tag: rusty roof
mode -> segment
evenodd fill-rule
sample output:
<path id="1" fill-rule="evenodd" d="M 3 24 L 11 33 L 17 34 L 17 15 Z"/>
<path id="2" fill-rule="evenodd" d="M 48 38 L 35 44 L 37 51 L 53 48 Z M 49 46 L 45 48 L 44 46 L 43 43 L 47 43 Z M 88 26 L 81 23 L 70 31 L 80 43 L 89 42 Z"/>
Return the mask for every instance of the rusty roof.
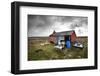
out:
<path id="1" fill-rule="evenodd" d="M 69 31 L 68 31 L 56 32 L 55 35 L 57 36 L 62 35 L 60 36 L 65 35 L 70 35 L 75 31 L 73 30 Z"/>

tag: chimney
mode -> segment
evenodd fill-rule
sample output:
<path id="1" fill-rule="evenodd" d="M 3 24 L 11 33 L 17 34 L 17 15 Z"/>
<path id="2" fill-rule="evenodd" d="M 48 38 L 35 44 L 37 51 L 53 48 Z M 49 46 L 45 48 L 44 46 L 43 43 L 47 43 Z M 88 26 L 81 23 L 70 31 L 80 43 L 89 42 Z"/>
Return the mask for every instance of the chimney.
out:
<path id="1" fill-rule="evenodd" d="M 54 29 L 53 34 L 55 34 L 56 33 Z"/>

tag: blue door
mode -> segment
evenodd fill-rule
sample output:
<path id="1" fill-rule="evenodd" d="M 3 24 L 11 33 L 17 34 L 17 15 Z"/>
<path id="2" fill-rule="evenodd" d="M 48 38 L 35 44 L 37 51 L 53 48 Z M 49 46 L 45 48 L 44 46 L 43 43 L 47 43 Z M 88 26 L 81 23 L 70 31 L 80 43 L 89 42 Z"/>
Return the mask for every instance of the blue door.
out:
<path id="1" fill-rule="evenodd" d="M 66 48 L 71 48 L 71 44 L 70 40 L 67 40 L 66 43 Z"/>
<path id="2" fill-rule="evenodd" d="M 71 48 L 71 43 L 69 35 L 67 38 L 66 36 L 66 45 L 65 43 L 66 47 L 67 48 Z"/>

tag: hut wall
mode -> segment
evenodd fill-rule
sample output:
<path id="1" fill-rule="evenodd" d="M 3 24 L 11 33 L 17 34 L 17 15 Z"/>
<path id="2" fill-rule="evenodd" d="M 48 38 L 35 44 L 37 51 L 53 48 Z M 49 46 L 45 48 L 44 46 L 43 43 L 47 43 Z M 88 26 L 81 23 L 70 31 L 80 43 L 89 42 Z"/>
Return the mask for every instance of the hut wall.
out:
<path id="1" fill-rule="evenodd" d="M 51 36 L 50 38 L 49 36 L 49 42 L 56 44 L 57 42 L 56 37 L 55 36 Z"/>
<path id="2" fill-rule="evenodd" d="M 76 35 L 74 31 L 71 36 L 71 42 L 75 42 L 76 40 Z"/>
<path id="3" fill-rule="evenodd" d="M 59 46 L 61 44 L 61 40 L 64 40 L 64 36 L 59 36 L 58 35 L 57 40 Z"/>

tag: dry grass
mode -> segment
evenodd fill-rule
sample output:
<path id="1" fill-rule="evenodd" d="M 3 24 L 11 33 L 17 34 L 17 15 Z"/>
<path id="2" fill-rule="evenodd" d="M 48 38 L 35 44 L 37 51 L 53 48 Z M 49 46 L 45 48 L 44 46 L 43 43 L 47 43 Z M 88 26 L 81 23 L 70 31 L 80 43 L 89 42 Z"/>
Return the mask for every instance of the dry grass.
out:
<path id="1" fill-rule="evenodd" d="M 48 41 L 48 38 L 47 37 L 43 38 L 44 37 L 40 38 L 29 38 L 28 41 L 28 60 L 31 60 L 29 61 L 34 60 L 46 60 L 61 59 L 76 59 L 87 58 L 88 56 L 88 49 L 87 42 L 87 38 L 81 38 L 80 40 L 81 42 L 84 46 L 84 48 L 80 49 L 82 48 L 76 48 L 72 46 L 70 49 L 64 48 L 66 49 L 61 50 L 54 48 L 54 44 L 50 44 Z"/>

